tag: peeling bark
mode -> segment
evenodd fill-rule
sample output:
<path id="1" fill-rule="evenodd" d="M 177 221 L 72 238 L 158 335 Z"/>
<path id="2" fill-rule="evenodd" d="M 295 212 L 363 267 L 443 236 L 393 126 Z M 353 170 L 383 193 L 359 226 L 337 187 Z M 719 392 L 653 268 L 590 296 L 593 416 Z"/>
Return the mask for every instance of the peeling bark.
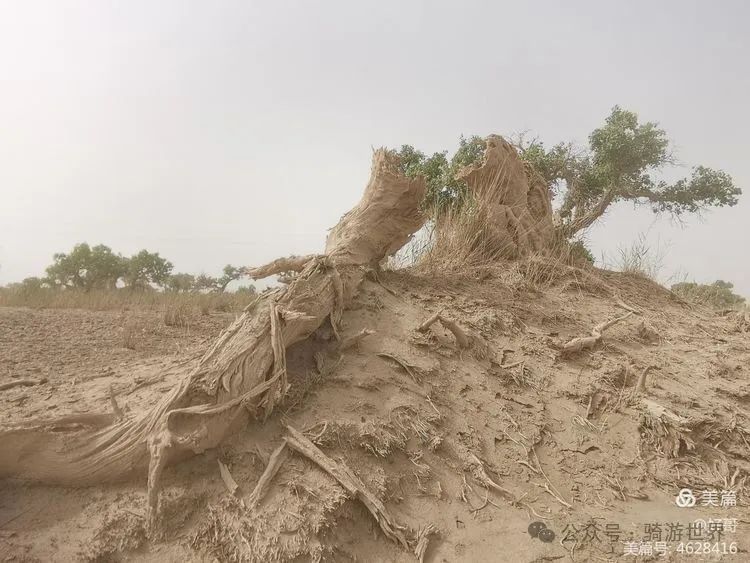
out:
<path id="1" fill-rule="evenodd" d="M 148 471 L 149 505 L 151 516 L 156 513 L 161 474 L 168 464 L 215 447 L 229 435 L 246 426 L 247 422 L 268 416 L 287 391 L 284 348 L 309 337 L 328 317 L 337 329 L 343 308 L 352 297 L 365 275 L 365 270 L 400 248 L 424 223 L 419 208 L 425 189 L 423 178 L 410 179 L 398 174 L 397 158 L 381 148 L 374 153 L 370 180 L 359 204 L 342 218 L 329 234 L 324 255 L 280 260 L 260 268 L 247 270 L 250 276 L 259 277 L 296 269 L 300 272 L 288 286 L 256 298 L 239 318 L 223 332 L 193 370 L 151 410 L 137 417 L 118 420 L 94 417 L 90 426 L 64 426 L 69 432 L 50 432 L 51 427 L 60 428 L 64 420 L 19 424 L 0 430 L 3 447 L 0 456 L 0 477 L 14 477 L 54 484 L 85 485 L 121 480 Z M 112 421 L 104 428 L 101 421 Z"/>
<path id="2" fill-rule="evenodd" d="M 522 161 L 514 148 L 500 136 L 492 135 L 487 138 L 484 158 L 481 163 L 465 169 L 459 174 L 459 178 L 465 181 L 476 203 L 475 220 L 483 231 L 478 241 L 487 247 L 487 252 L 509 258 L 515 258 L 547 248 L 552 241 L 554 231 L 549 190 L 541 177 Z"/>

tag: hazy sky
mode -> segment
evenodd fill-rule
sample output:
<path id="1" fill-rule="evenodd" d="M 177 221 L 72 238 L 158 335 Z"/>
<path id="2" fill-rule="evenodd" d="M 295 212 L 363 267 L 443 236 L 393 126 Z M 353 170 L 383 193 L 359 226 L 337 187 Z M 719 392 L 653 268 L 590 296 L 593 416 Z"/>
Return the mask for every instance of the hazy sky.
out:
<path id="1" fill-rule="evenodd" d="M 459 135 L 532 131 L 550 143 L 565 140 L 583 141 L 616 104 L 638 112 L 643 120 L 657 120 L 670 134 L 681 162 L 725 169 L 747 193 L 737 207 L 712 212 L 683 229 L 627 205 L 616 206 L 588 236 L 596 255 L 630 244 L 641 232 L 665 251 L 663 279 L 677 272 L 697 281 L 730 280 L 750 298 L 750 108 L 750 6 L 745 2 L 407 2 L 320 2 L 56 1 L 0 0 L 0 285 L 42 272 L 54 252 L 69 250 L 75 242 L 103 243 L 126 255 L 147 247 L 171 259 L 178 271 L 218 273 L 225 263 L 252 265 L 283 255 L 321 251 L 326 231 L 358 199 L 368 177 L 372 147 L 412 144 L 427 152 L 455 148 Z"/>

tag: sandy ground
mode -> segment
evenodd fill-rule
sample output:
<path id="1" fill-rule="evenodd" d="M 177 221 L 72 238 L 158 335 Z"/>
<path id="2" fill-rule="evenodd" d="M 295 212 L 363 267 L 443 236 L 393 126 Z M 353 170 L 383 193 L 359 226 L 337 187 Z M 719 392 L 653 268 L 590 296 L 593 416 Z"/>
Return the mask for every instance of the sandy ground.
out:
<path id="1" fill-rule="evenodd" d="M 284 405 L 262 426 L 254 425 L 219 448 L 167 469 L 162 500 L 162 525 L 157 537 L 145 537 L 145 480 L 86 488 L 44 487 L 16 479 L 0 481 L 0 561 L 229 561 L 234 560 L 413 561 L 415 556 L 385 538 L 370 514 L 329 477 L 297 454 L 289 454 L 259 507 L 245 503 L 288 424 L 306 433 L 329 457 L 350 467 L 399 522 L 415 529 L 433 524 L 424 561 L 580 561 L 637 559 L 627 552 L 639 549 L 641 561 L 665 548 L 667 560 L 749 560 L 750 493 L 745 482 L 750 471 L 750 336 L 724 317 L 680 303 L 665 290 L 642 278 L 602 272 L 590 280 L 567 279 L 543 290 L 489 269 L 477 276 L 431 278 L 401 272 L 384 275 L 383 286 L 369 281 L 342 320 L 346 336 L 365 328 L 377 331 L 354 348 L 341 352 L 325 328 L 288 351 L 291 390 Z M 43 384 L 0 391 L 0 430 L 16 421 L 85 412 L 111 412 L 113 393 L 125 416 L 146 409 L 174 385 L 233 316 L 196 316 L 187 328 L 166 327 L 158 313 L 0 309 L 0 384 L 27 377 L 47 379 Z M 595 324 L 625 314 L 617 299 L 639 311 L 611 328 L 595 348 L 565 358 L 559 348 L 573 337 L 588 335 Z M 437 324 L 423 334 L 414 329 L 438 310 L 461 325 L 481 345 L 460 351 L 452 335 Z M 694 491 L 696 506 L 678 507 L 675 498 L 683 487 Z M 220 460 L 240 487 L 230 495 L 219 473 Z M 124 333 L 136 326 L 135 350 L 124 347 Z M 645 391 L 636 392 L 637 377 L 649 366 Z M 540 521 L 548 531 L 533 538 L 528 526 Z"/>

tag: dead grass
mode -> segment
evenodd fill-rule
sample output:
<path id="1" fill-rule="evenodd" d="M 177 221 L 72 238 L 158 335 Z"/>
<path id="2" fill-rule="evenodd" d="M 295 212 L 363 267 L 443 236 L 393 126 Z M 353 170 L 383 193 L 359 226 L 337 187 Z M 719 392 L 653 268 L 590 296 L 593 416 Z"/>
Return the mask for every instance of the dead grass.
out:
<path id="1" fill-rule="evenodd" d="M 142 333 L 142 327 L 132 320 L 123 327 L 122 340 L 123 347 L 131 350 L 135 350 L 137 345 L 139 333 Z"/>
<path id="2" fill-rule="evenodd" d="M 664 267 L 664 263 L 668 250 L 658 241 L 653 245 L 647 241 L 647 233 L 640 233 L 634 241 L 628 246 L 619 245 L 613 258 L 603 256 L 602 260 L 605 268 L 644 277 L 656 282 Z"/>
<path id="3" fill-rule="evenodd" d="M 167 304 L 163 315 L 164 325 L 181 328 L 187 327 L 189 323 L 189 312 L 191 308 L 188 303 L 181 301 L 174 301 Z"/>
<path id="4" fill-rule="evenodd" d="M 122 289 L 94 291 L 56 290 L 43 288 L 31 291 L 13 288 L 0 288 L 0 306 L 60 309 L 113 310 L 131 310 L 164 311 L 164 322 L 169 326 L 182 326 L 182 319 L 188 317 L 192 312 L 208 314 L 212 311 L 231 312 L 240 312 L 253 298 L 253 294 L 244 293 L 205 294 L 160 292 L 156 291 L 131 291 Z"/>

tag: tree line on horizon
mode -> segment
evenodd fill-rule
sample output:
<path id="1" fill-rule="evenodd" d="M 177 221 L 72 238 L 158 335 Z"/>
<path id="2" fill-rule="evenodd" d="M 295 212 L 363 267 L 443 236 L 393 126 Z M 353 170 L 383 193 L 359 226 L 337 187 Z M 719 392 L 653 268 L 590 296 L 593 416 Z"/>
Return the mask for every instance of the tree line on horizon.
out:
<path id="1" fill-rule="evenodd" d="M 242 274 L 241 268 L 228 264 L 224 267 L 220 276 L 215 277 L 202 273 L 198 275 L 174 271 L 173 263 L 156 253 L 144 249 L 129 257 L 113 252 L 111 248 L 103 244 L 92 246 L 84 242 L 75 245 L 69 253 L 57 253 L 53 255 L 53 263 L 48 266 L 43 277 L 30 277 L 7 287 L 17 287 L 24 290 L 52 289 L 81 291 L 126 289 L 132 291 L 149 291 L 157 290 L 182 293 L 224 293 L 231 282 L 240 278 Z M 254 288 L 250 286 L 242 290 L 254 292 Z"/>

